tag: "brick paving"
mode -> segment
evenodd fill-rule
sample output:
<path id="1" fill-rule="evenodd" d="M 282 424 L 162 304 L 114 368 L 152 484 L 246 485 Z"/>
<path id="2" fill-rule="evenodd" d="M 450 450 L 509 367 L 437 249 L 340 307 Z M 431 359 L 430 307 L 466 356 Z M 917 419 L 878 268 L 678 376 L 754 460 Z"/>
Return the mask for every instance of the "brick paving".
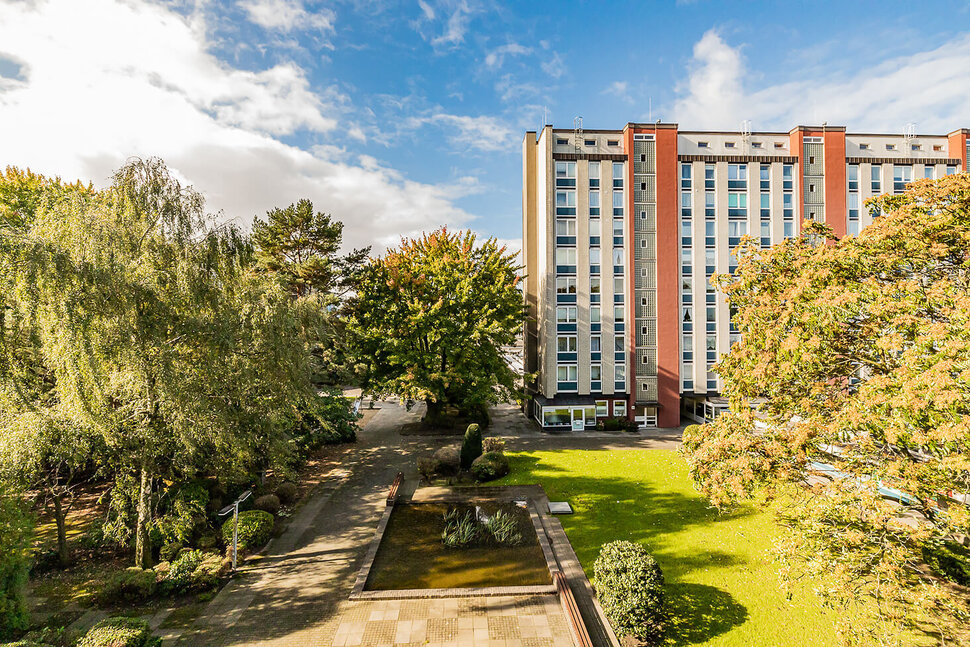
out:
<path id="1" fill-rule="evenodd" d="M 403 439 L 397 432 L 400 426 L 421 416 L 419 407 L 410 412 L 395 403 L 386 403 L 363 429 L 349 474 L 327 483 L 296 515 L 283 535 L 272 542 L 264 555 L 248 561 L 233 580 L 217 595 L 190 630 L 182 635 L 177 645 L 207 645 L 233 647 L 249 645 L 341 647 L 363 645 L 373 647 L 558 647 L 572 644 L 571 634 L 556 596 L 413 599 L 409 600 L 348 600 L 357 573 L 384 509 L 387 488 L 399 470 L 413 480 L 416 475 L 414 456 L 443 444 L 433 439 Z"/>

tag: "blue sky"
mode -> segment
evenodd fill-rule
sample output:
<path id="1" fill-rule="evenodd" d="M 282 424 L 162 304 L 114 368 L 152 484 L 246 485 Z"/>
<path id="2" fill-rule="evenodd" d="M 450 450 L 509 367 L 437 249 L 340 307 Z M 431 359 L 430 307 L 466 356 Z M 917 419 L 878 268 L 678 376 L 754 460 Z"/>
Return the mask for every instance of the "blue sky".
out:
<path id="1" fill-rule="evenodd" d="M 30 166 L 39 172 L 90 179 L 101 185 L 128 155 L 159 155 L 207 196 L 209 208 L 244 226 L 269 208 L 307 197 L 345 222 L 349 244 L 381 246 L 442 224 L 469 228 L 516 243 L 521 234 L 520 145 L 524 130 L 537 128 L 545 115 L 558 127 L 572 127 L 573 117 L 582 114 L 586 128 L 613 128 L 652 117 L 680 123 L 683 129 L 736 128 L 744 118 L 756 129 L 788 129 L 795 124 L 826 121 L 858 131 L 899 131 L 914 122 L 920 132 L 944 133 L 970 124 L 970 3 L 780 3 L 480 2 L 476 0 L 319 2 L 307 0 L 239 0 L 234 2 L 119 0 L 0 0 L 0 165 Z"/>

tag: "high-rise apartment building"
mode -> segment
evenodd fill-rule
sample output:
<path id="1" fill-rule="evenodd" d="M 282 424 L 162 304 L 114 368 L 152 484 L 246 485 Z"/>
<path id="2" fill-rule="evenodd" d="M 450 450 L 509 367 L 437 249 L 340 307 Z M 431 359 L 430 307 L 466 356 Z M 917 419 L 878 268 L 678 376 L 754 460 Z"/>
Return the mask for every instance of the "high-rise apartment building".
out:
<path id="1" fill-rule="evenodd" d="M 676 124 L 628 124 L 620 130 L 557 129 L 546 125 L 541 132 L 527 132 L 523 144 L 523 260 L 526 268 L 525 297 L 530 312 L 525 331 L 525 369 L 539 377 L 530 385 L 528 411 L 542 426 L 589 428 L 601 417 L 632 417 L 642 426 L 677 427 L 682 415 L 701 422 L 725 407 L 718 376 L 709 369 L 736 339 L 728 303 L 712 286 L 711 275 L 731 271 L 735 261 L 731 251 L 745 234 L 755 237 L 766 247 L 798 234 L 805 219 L 826 222 L 838 236 L 856 234 L 873 219 L 862 204 L 873 195 L 902 192 L 910 181 L 968 171 L 968 128 L 945 135 L 889 134 L 849 134 L 844 127 L 799 126 L 788 132 L 705 132 L 680 130 Z"/>

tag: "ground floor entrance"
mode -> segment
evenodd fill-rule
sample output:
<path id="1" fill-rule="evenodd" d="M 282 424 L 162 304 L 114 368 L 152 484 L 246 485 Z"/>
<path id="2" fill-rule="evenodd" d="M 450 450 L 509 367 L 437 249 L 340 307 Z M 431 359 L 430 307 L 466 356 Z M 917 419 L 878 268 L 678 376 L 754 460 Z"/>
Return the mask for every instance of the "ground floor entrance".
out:
<path id="1" fill-rule="evenodd" d="M 592 402 L 548 404 L 532 401 L 531 415 L 543 428 L 567 428 L 573 431 L 581 431 L 596 428 L 598 422 L 613 418 L 628 419 L 628 400 L 607 396 L 597 397 L 591 396 Z M 639 405 L 634 408 L 634 419 L 640 428 L 655 428 L 657 424 L 657 407 Z"/>

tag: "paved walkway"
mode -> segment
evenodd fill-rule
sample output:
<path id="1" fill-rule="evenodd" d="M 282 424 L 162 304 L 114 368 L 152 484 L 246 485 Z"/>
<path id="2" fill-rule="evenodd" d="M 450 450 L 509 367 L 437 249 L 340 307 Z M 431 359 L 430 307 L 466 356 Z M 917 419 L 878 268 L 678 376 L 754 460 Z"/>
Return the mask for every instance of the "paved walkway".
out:
<path id="1" fill-rule="evenodd" d="M 426 645 L 430 646 L 545 647 L 571 644 L 569 629 L 555 596 L 369 601 L 348 601 L 360 562 L 371 541 L 384 508 L 387 489 L 398 471 L 417 477 L 414 456 L 456 439 L 402 438 L 397 429 L 422 415 L 419 407 L 410 413 L 397 404 L 384 403 L 382 410 L 362 430 L 350 475 L 324 484 L 323 489 L 297 513 L 282 536 L 273 541 L 263 557 L 248 561 L 236 578 L 219 593 L 192 628 L 182 635 L 178 645 L 241 646 L 245 645 L 316 646 L 369 645 L 375 647 Z"/>

